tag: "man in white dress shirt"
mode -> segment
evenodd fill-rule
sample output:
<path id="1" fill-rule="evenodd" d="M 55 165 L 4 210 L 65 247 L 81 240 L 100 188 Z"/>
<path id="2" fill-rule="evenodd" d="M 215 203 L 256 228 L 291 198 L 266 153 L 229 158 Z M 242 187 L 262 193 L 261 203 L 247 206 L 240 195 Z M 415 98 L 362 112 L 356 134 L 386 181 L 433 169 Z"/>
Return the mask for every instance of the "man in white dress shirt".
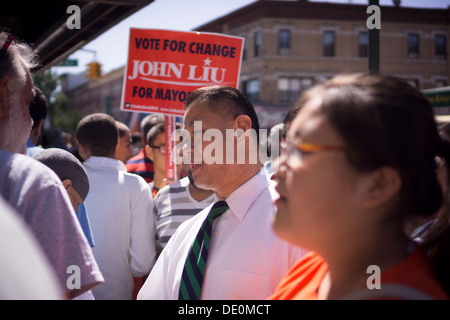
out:
<path id="1" fill-rule="evenodd" d="M 152 196 L 148 185 L 142 177 L 127 172 L 124 164 L 119 160 L 115 159 L 115 151 L 118 140 L 118 133 L 114 119 L 107 114 L 98 113 L 85 116 L 77 126 L 76 136 L 79 143 L 79 151 L 84 163 L 90 182 L 90 191 L 84 202 L 89 213 L 92 231 L 95 238 L 95 245 L 93 252 L 106 282 L 93 290 L 95 299 L 104 300 L 131 300 L 134 286 L 133 277 L 142 277 L 148 275 L 154 263 L 156 255 Z"/>
<path id="2" fill-rule="evenodd" d="M 275 211 L 273 201 L 276 194 L 272 182 L 265 174 L 260 161 L 250 161 L 254 136 L 245 134 L 234 136 L 232 150 L 228 149 L 229 143 L 219 143 L 214 139 L 203 137 L 201 147 L 196 143 L 199 135 L 208 132 L 226 137 L 226 129 L 248 133 L 252 131 L 259 133 L 259 125 L 257 116 L 252 105 L 240 91 L 234 88 L 221 86 L 212 86 L 195 90 L 185 102 L 184 128 L 191 138 L 191 143 L 183 147 L 183 159 L 185 163 L 194 152 L 202 152 L 203 160 L 200 164 L 195 155 L 190 158 L 192 174 L 197 186 L 214 192 L 216 200 L 226 200 L 229 207 L 214 223 L 201 293 L 201 299 L 216 299 L 220 300 L 237 299 L 265 299 L 273 292 L 282 277 L 304 252 L 277 238 L 272 230 L 271 223 Z M 137 299 L 178 299 L 181 276 L 189 249 L 212 206 L 210 205 L 192 218 L 184 222 L 175 232 L 162 252 L 139 294 Z M 245 152 L 245 163 L 238 162 L 239 152 Z M 227 159 L 231 151 L 233 151 L 234 159 Z M 208 156 L 214 157 L 213 161 Z"/>

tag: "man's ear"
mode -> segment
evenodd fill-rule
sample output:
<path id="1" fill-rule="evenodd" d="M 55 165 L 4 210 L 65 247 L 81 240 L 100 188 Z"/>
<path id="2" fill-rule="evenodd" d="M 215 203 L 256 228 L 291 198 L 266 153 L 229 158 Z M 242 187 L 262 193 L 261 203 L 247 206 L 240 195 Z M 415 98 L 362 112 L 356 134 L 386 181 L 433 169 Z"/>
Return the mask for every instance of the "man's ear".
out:
<path id="1" fill-rule="evenodd" d="M 41 119 L 40 121 L 39 119 L 39 124 L 37 126 L 39 129 L 39 136 L 41 133 L 43 124 L 44 124 L 45 119 Z"/>
<path id="2" fill-rule="evenodd" d="M 153 150 L 149 145 L 145 145 L 145 150 L 144 148 L 145 153 L 150 160 L 154 161 L 153 154 Z"/>
<path id="3" fill-rule="evenodd" d="M 66 179 L 62 181 L 63 184 L 66 190 L 68 191 L 71 186 L 72 188 L 72 181 L 70 179 Z"/>
<path id="4" fill-rule="evenodd" d="M 238 115 L 233 121 L 233 128 L 237 134 L 236 138 L 237 144 L 244 143 L 245 143 L 250 135 L 246 132 L 252 127 L 252 122 L 249 116 L 245 115 Z"/>
<path id="5" fill-rule="evenodd" d="M 3 77 L 0 81 L 0 119 L 5 117 L 8 113 L 9 103 L 8 105 L 9 94 L 8 89 L 9 81 L 9 77 Z"/>
<path id="6" fill-rule="evenodd" d="M 235 125 L 235 129 L 241 129 L 245 132 L 246 131 L 252 127 L 252 122 L 249 116 L 245 115 L 239 115 L 234 119 Z"/>
<path id="7" fill-rule="evenodd" d="M 397 170 L 390 167 L 383 167 L 369 174 L 367 178 L 368 179 L 367 184 L 366 196 L 364 204 L 366 208 L 371 208 L 382 205 L 390 201 L 398 194 L 401 187 L 402 183 L 400 175 Z"/>
<path id="8" fill-rule="evenodd" d="M 81 159 L 82 157 L 83 161 L 86 161 L 91 155 L 91 154 L 89 150 L 86 146 L 81 143 L 78 143 L 78 151 L 80 155 Z"/>

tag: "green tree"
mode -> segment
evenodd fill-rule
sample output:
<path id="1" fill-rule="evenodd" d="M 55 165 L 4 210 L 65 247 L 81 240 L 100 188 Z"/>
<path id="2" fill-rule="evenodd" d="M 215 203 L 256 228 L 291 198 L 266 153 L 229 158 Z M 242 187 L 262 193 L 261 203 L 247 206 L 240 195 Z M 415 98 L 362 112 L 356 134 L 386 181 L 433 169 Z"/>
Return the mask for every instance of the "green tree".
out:
<path id="1" fill-rule="evenodd" d="M 81 118 L 80 113 L 75 109 L 70 108 L 67 97 L 60 89 L 59 80 L 59 76 L 50 70 L 44 72 L 39 74 L 33 74 L 33 79 L 35 86 L 42 90 L 47 99 L 48 105 L 48 116 L 52 127 L 68 133 L 75 131 L 77 125 Z"/>

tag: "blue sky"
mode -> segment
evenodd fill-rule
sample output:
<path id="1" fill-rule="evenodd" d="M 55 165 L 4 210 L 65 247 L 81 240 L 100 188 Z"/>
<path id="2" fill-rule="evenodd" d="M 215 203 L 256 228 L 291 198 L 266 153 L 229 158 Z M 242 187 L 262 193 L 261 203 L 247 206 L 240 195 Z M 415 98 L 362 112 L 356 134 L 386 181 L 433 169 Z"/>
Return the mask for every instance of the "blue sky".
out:
<path id="1" fill-rule="evenodd" d="M 168 29 L 172 30 L 187 31 L 193 30 L 197 27 L 256 1 L 258 0 L 229 0 L 223 1 L 201 0 L 155 0 L 155 1 L 121 22 L 86 45 L 83 49 L 92 50 L 96 51 L 96 58 L 103 66 L 103 72 L 107 72 L 120 67 L 126 63 L 127 55 L 127 47 L 129 32 L 129 28 Z M 94 59 L 93 52 L 80 50 L 71 55 L 70 58 L 78 59 L 78 67 L 65 67 L 51 68 L 59 74 L 64 73 L 77 73 L 82 72 L 86 69 L 85 65 Z M 450 5 L 450 0 L 401 0 L 401 6 L 407 7 L 446 8 Z M 326 1 L 320 0 L 313 1 L 341 3 L 368 4 L 369 0 L 330 0 Z M 392 5 L 392 0 L 379 0 L 380 6 Z M 83 22 L 81 16 L 81 27 L 83 27 Z"/>

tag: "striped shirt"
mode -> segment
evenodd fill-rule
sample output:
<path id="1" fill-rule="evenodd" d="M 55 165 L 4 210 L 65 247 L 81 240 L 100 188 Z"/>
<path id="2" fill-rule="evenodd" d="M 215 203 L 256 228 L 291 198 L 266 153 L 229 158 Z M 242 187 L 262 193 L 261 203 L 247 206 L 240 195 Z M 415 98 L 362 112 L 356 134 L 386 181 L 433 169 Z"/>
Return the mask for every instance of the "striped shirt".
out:
<path id="1" fill-rule="evenodd" d="M 154 199 L 154 211 L 156 219 L 156 230 L 157 244 L 164 248 L 170 238 L 181 223 L 190 218 L 212 203 L 213 203 L 215 198 L 213 194 L 207 198 L 201 201 L 196 201 L 190 194 L 188 186 L 189 184 L 189 179 L 185 177 L 170 185 L 166 186 L 159 190 L 159 191 Z"/>

